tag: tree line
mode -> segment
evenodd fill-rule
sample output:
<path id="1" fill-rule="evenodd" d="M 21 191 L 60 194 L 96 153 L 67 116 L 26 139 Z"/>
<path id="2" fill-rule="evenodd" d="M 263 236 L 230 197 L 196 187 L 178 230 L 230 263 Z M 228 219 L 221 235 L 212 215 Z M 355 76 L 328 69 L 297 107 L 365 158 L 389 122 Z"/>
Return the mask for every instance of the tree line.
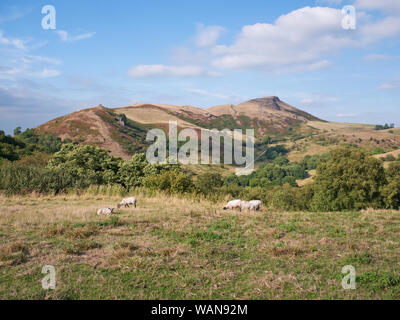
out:
<path id="1" fill-rule="evenodd" d="M 399 209 L 400 205 L 400 161 L 392 162 L 385 171 L 381 160 L 374 158 L 359 148 L 339 148 L 325 155 L 307 156 L 300 162 L 291 162 L 284 156 L 287 152 L 284 147 L 271 147 L 267 161 L 256 169 L 251 175 L 243 176 L 230 175 L 223 177 L 218 173 L 213 171 L 197 175 L 193 174 L 178 164 L 149 164 L 142 153 L 136 154 L 128 161 L 110 155 L 108 150 L 94 146 L 65 143 L 53 138 L 38 137 L 32 132 L 28 131 L 20 138 L 21 132 L 14 138 L 7 136 L 0 132 L 0 145 L 11 145 L 14 149 L 1 148 L 1 155 L 4 161 L 0 168 L 0 190 L 7 194 L 46 193 L 57 194 L 74 190 L 83 190 L 91 186 L 114 185 L 129 190 L 137 188 L 204 197 L 214 200 L 218 200 L 237 197 L 245 200 L 259 199 L 271 207 L 282 210 L 331 211 L 356 210 L 371 208 Z M 317 169 L 314 182 L 302 187 L 298 187 L 296 180 L 307 178 L 309 170 Z M 45 164 L 37 165 L 35 155 L 36 151 L 45 152 L 56 151 L 48 157 Z M 30 154 L 24 158 L 18 159 L 22 154 Z M 25 161 L 28 157 L 33 161 Z"/>

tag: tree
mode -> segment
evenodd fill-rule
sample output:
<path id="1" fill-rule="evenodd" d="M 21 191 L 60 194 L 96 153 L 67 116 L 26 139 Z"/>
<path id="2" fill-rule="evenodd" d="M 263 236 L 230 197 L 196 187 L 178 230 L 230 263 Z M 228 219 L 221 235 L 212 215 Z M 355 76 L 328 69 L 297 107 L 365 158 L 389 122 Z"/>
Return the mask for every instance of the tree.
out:
<path id="1" fill-rule="evenodd" d="M 222 177 L 220 173 L 216 173 L 208 172 L 199 175 L 195 184 L 197 188 L 200 192 L 204 194 L 208 194 L 216 192 L 223 184 L 223 182 Z"/>
<path id="2" fill-rule="evenodd" d="M 386 177 L 388 184 L 382 187 L 381 191 L 384 203 L 387 209 L 396 209 L 396 210 L 400 208 L 400 162 L 391 163 L 386 171 Z"/>
<path id="3" fill-rule="evenodd" d="M 21 134 L 22 130 L 21 132 L 21 127 L 19 126 L 15 128 L 13 132 L 14 134 L 14 136 L 16 136 L 20 134 Z"/>
<path id="4" fill-rule="evenodd" d="M 142 180 L 146 174 L 148 175 L 154 173 L 150 164 L 146 160 L 145 154 L 135 154 L 130 161 L 128 160 L 121 163 L 119 168 L 118 173 L 119 182 L 126 187 L 134 187 L 142 185 Z"/>
<path id="5" fill-rule="evenodd" d="M 315 178 L 314 193 L 311 208 L 318 211 L 336 211 L 358 209 L 369 207 L 381 207 L 383 203 L 380 190 L 386 183 L 385 172 L 381 161 L 371 157 L 361 150 L 353 148 L 341 148 L 331 151 L 329 160 L 321 159 L 317 168 L 317 173 Z"/>
<path id="6" fill-rule="evenodd" d="M 47 167 L 50 169 L 60 169 L 66 171 L 73 177 L 78 180 L 83 180 L 87 181 L 87 184 L 111 184 L 117 182 L 117 173 L 122 159 L 114 157 L 109 155 L 109 151 L 98 147 L 87 145 L 64 144 L 59 152 L 55 153 L 48 163 Z"/>
<path id="7" fill-rule="evenodd" d="M 151 175 L 156 175 L 168 171 L 175 170 L 179 170 L 179 166 L 172 164 L 151 164 L 147 162 L 145 153 L 140 153 L 134 155 L 131 160 L 124 161 L 120 163 L 118 173 L 118 182 L 127 187 L 133 187 L 142 186 L 144 178 Z"/>
<path id="8" fill-rule="evenodd" d="M 177 168 L 168 171 L 164 171 L 160 173 L 147 176 L 143 178 L 143 185 L 148 188 L 154 190 L 159 190 L 168 192 L 173 193 L 182 193 L 186 192 L 191 191 L 193 186 L 190 178 Z"/>

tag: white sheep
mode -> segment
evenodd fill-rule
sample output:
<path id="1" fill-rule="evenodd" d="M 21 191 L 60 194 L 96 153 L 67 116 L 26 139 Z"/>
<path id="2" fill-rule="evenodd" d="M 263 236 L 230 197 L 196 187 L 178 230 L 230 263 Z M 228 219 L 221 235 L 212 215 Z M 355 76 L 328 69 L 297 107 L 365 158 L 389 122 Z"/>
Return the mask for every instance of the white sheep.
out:
<path id="1" fill-rule="evenodd" d="M 97 215 L 109 215 L 113 214 L 113 212 L 114 208 L 102 208 L 97 210 Z"/>
<path id="2" fill-rule="evenodd" d="M 241 210 L 247 209 L 248 210 L 257 211 L 261 208 L 262 202 L 259 200 L 253 200 L 249 201 L 241 201 L 240 206 Z"/>
<path id="3" fill-rule="evenodd" d="M 136 209 L 136 201 L 137 201 L 135 197 L 131 197 L 129 198 L 125 198 L 118 204 L 118 208 L 120 208 L 122 206 L 128 207 L 129 209 L 129 205 L 132 204 L 133 204 Z"/>
<path id="4" fill-rule="evenodd" d="M 246 201 L 241 201 L 240 204 L 240 209 L 243 210 L 247 209 L 250 210 L 250 202 Z"/>
<path id="5" fill-rule="evenodd" d="M 223 209 L 226 210 L 230 210 L 238 208 L 240 211 L 241 209 L 241 202 L 243 201 L 239 200 L 231 200 L 233 201 L 229 201 Z"/>
<path id="6" fill-rule="evenodd" d="M 248 203 L 250 203 L 250 210 L 252 210 L 257 211 L 261 209 L 262 205 L 262 201 L 258 200 L 252 200 Z"/>

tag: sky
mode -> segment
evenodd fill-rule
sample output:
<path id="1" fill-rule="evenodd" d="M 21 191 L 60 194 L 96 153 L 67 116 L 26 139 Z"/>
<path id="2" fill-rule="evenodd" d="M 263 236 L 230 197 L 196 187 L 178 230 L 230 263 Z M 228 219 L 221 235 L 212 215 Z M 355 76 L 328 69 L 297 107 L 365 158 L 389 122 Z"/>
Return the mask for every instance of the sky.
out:
<path id="1" fill-rule="evenodd" d="M 331 121 L 378 124 L 391 123 L 400 124 L 400 0 L 296 0 L 290 1 L 242 0 L 179 0 L 139 1 L 13 0 L 0 0 L 0 129 L 12 134 L 14 127 L 29 128 L 67 113 L 101 104 L 107 107 L 121 107 L 140 102 L 191 105 L 204 108 L 222 104 L 236 104 L 255 98 L 277 95 L 284 101 L 323 119 Z M 344 29 L 342 8 L 347 5 L 354 6 L 356 14 L 356 29 Z M 55 29 L 43 29 L 42 20 L 46 17 L 41 8 L 51 4 L 55 9 Z"/>

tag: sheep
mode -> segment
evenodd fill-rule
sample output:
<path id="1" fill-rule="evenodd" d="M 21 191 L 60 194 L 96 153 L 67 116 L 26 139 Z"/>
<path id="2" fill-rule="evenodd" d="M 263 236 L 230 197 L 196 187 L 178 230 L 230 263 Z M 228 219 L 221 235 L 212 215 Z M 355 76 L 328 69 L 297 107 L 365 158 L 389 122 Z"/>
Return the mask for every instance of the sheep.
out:
<path id="1" fill-rule="evenodd" d="M 246 201 L 241 201 L 240 204 L 240 209 L 243 210 L 247 209 L 250 210 L 250 202 Z"/>
<path id="2" fill-rule="evenodd" d="M 223 209 L 226 210 L 231 210 L 237 208 L 241 211 L 241 205 L 240 205 L 242 201 L 240 200 L 231 200 L 233 201 L 229 201 Z"/>
<path id="3" fill-rule="evenodd" d="M 248 203 L 250 203 L 250 210 L 252 210 L 257 211 L 261 209 L 262 205 L 262 201 L 258 200 L 252 200 Z"/>
<path id="4" fill-rule="evenodd" d="M 114 208 L 102 208 L 97 210 L 97 215 L 109 215 L 113 214 L 113 212 Z"/>
<path id="5" fill-rule="evenodd" d="M 123 206 L 128 207 L 129 209 L 129 204 L 133 204 L 136 209 L 136 201 L 137 201 L 135 197 L 131 197 L 129 198 L 125 198 L 117 205 L 118 207 L 118 209 Z"/>
<path id="6" fill-rule="evenodd" d="M 262 202 L 259 200 L 252 200 L 250 201 L 241 201 L 240 206 L 241 210 L 247 209 L 248 210 L 253 211 L 257 211 L 261 208 Z"/>

